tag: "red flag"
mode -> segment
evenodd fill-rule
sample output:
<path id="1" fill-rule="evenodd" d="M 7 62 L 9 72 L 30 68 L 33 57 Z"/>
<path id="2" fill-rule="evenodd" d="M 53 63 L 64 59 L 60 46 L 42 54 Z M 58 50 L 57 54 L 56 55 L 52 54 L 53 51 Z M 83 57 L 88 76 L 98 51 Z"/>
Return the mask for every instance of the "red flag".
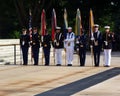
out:
<path id="1" fill-rule="evenodd" d="M 45 32 L 46 30 L 46 16 L 44 8 L 41 15 L 41 35 L 43 36 L 47 33 Z"/>
<path id="2" fill-rule="evenodd" d="M 52 40 L 54 40 L 55 36 L 55 29 L 57 25 L 56 18 L 56 14 L 54 9 L 53 8 L 52 15 L 52 32 L 51 37 L 52 35 Z"/>

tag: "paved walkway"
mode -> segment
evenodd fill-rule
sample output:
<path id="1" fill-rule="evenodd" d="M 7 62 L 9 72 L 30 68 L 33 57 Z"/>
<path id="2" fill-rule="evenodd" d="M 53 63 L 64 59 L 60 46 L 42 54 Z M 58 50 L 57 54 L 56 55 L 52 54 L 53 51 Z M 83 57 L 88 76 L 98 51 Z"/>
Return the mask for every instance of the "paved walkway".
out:
<path id="1" fill-rule="evenodd" d="M 53 60 L 51 57 L 51 66 L 44 66 L 41 64 L 38 66 L 34 66 L 30 63 L 29 66 L 16 65 L 0 65 L 0 96 L 120 96 L 120 63 L 119 52 L 117 53 L 113 53 L 112 58 L 111 67 L 103 67 L 103 57 L 101 54 L 101 60 L 100 67 L 93 67 L 91 63 L 91 57 L 88 53 L 85 67 L 80 67 L 79 64 L 78 58 L 76 54 L 74 56 L 74 63 L 72 67 L 69 67 L 65 66 L 65 63 L 63 59 L 63 66 L 55 66 L 53 62 Z"/>
<path id="2" fill-rule="evenodd" d="M 112 52 L 112 54 L 111 67 L 103 67 L 104 61 L 104 57 L 102 52 L 101 54 L 100 67 L 94 67 L 92 63 L 91 57 L 89 52 L 87 52 L 86 62 L 86 66 L 84 67 L 80 67 L 78 57 L 75 53 L 74 56 L 73 67 L 67 67 L 66 65 L 64 51 L 63 53 L 63 62 L 62 66 L 55 66 L 54 62 L 53 53 L 51 53 L 51 66 L 43 66 L 44 62 L 43 60 L 43 64 L 41 63 L 42 59 L 41 60 L 42 55 L 40 54 L 39 62 L 39 66 L 35 66 L 30 62 L 28 66 L 23 66 L 17 63 L 17 65 L 12 64 L 10 65 L 6 65 L 0 64 L 0 96 L 120 96 L 120 52 Z M 13 62 L 13 45 L 12 48 L 6 47 L 7 48 L 0 47 L 1 52 L 0 59 L 4 59 L 4 60 L 9 62 Z M 18 40 L 0 40 L 1 43 L 7 44 L 12 42 L 17 43 L 20 41 Z M 17 48 L 17 59 L 19 63 L 20 61 L 20 56 L 19 45 Z M 29 55 L 29 59 L 30 61 L 30 56 Z M 6 53 L 8 52 L 9 54 Z"/>

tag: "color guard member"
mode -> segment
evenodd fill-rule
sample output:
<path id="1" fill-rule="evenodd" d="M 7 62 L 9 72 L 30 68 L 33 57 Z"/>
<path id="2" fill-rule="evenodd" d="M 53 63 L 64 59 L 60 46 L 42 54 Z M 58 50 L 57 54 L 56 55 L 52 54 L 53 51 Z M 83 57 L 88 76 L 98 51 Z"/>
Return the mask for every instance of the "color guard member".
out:
<path id="1" fill-rule="evenodd" d="M 72 66 L 73 62 L 74 46 L 75 36 L 74 32 L 72 32 L 72 27 L 68 27 L 68 31 L 66 37 L 66 39 L 64 41 L 64 46 L 66 51 L 66 55 L 67 61 L 68 66 Z"/>
<path id="2" fill-rule="evenodd" d="M 27 29 L 22 29 L 22 35 L 20 37 L 20 46 L 22 50 L 23 60 L 23 65 L 27 65 L 28 63 L 28 51 L 29 47 L 30 37 L 27 33 Z"/>
<path id="3" fill-rule="evenodd" d="M 109 67 L 111 62 L 111 55 L 112 47 L 112 43 L 114 39 L 114 35 L 111 31 L 110 33 L 110 26 L 106 26 L 104 27 L 105 29 L 105 33 L 103 35 L 103 42 L 104 56 L 105 56 L 104 59 L 105 63 L 104 64 L 105 67 Z"/>
<path id="4" fill-rule="evenodd" d="M 36 27 L 34 27 L 33 30 L 32 39 L 31 43 L 32 47 L 32 52 L 34 60 L 34 65 L 38 65 L 39 58 L 39 54 L 40 42 L 40 37 L 38 33 L 38 31 Z"/>
<path id="5" fill-rule="evenodd" d="M 81 35 L 78 35 L 76 38 L 76 45 L 79 56 L 80 60 L 80 66 L 85 66 L 86 54 L 86 36 L 83 31 L 81 31 Z"/>
<path id="6" fill-rule="evenodd" d="M 45 59 L 45 66 L 49 66 L 50 60 L 50 56 L 51 42 L 51 35 L 47 33 L 49 32 L 46 30 L 46 34 L 42 37 L 41 36 L 42 41 L 41 39 L 42 43 L 42 45 Z"/>
<path id="7" fill-rule="evenodd" d="M 64 47 L 64 36 L 62 32 L 61 31 L 61 27 L 56 27 L 55 39 L 54 42 L 55 54 L 55 58 L 56 64 L 57 66 L 61 66 L 62 62 L 62 51 Z"/>
<path id="8" fill-rule="evenodd" d="M 94 61 L 95 67 L 98 67 L 100 62 L 100 54 L 102 46 L 102 35 L 100 31 L 99 30 L 99 25 L 97 24 L 95 24 L 93 30 L 93 38 L 94 36 L 93 45 L 93 49 L 94 57 Z"/>

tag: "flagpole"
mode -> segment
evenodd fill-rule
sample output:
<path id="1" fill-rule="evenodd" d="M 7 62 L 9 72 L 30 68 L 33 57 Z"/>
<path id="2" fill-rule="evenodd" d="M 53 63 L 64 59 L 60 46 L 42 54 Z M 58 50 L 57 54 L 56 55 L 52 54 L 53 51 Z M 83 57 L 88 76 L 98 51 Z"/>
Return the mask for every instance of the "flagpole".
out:
<path id="1" fill-rule="evenodd" d="M 20 48 L 20 65 L 22 65 L 22 54 L 21 45 Z"/>
<path id="2" fill-rule="evenodd" d="M 44 35 L 46 34 L 46 16 L 44 8 L 41 15 L 41 42 L 43 42 Z M 42 66 L 43 64 L 43 59 L 45 58 L 43 52 L 43 47 L 42 50 Z M 44 46 L 44 45 L 43 44 L 43 46 Z"/>
<path id="3" fill-rule="evenodd" d="M 55 9 L 53 9 L 52 14 L 52 41 L 54 45 L 55 33 L 55 29 L 57 25 L 56 16 Z M 53 48 L 53 52 L 54 62 L 54 66 L 55 64 L 55 48 Z"/>
<path id="4" fill-rule="evenodd" d="M 43 51 L 43 47 L 42 50 L 42 66 L 43 64 L 43 60 L 44 56 Z M 43 40 L 43 36 L 41 36 L 41 40 L 43 43 L 42 38 Z"/>
<path id="5" fill-rule="evenodd" d="M 43 64 L 43 59 L 45 58 L 43 52 L 43 47 L 42 50 L 42 66 Z"/>
<path id="6" fill-rule="evenodd" d="M 76 36 L 81 36 L 82 35 L 81 32 L 82 30 L 80 29 L 82 29 L 81 16 L 79 8 L 77 10 L 76 18 L 75 31 Z M 77 50 L 78 58 L 78 63 L 80 63 L 79 57 L 80 59 L 79 51 L 81 50 Z"/>
<path id="7" fill-rule="evenodd" d="M 90 25 L 90 29 L 89 29 L 91 37 L 90 40 L 91 38 L 91 43 L 92 43 L 90 47 L 91 49 L 91 53 L 92 65 L 93 67 L 93 44 L 92 46 L 94 38 L 93 33 L 94 20 L 92 9 L 90 9 L 90 15 L 89 22 L 90 20 L 89 24 L 90 23 L 89 27 Z"/>
<path id="8" fill-rule="evenodd" d="M 66 35 L 66 31 L 68 27 L 68 23 L 67 16 L 67 11 L 65 7 L 64 12 L 64 20 L 65 30 L 65 34 L 63 35 Z M 64 50 L 65 52 L 65 67 L 66 65 L 66 49 Z"/>
<path id="9" fill-rule="evenodd" d="M 79 19 L 78 14 L 78 10 L 80 9 L 77 9 L 76 17 L 75 30 L 75 34 L 77 37 L 78 33 L 78 27 L 79 29 L 78 22 L 78 17 Z M 79 57 L 78 50 L 76 50 L 78 57 L 77 55 L 78 59 L 77 60 L 79 64 Z M 75 41 L 76 43 L 76 40 Z M 79 51 L 80 51 L 80 50 L 79 49 Z"/>
<path id="10" fill-rule="evenodd" d="M 31 9 L 29 9 L 29 32 L 30 38 L 30 42 L 32 42 L 32 23 L 31 25 L 32 21 L 32 16 Z M 33 57 L 32 49 L 32 45 L 31 47 L 31 65 L 33 61 L 32 59 Z"/>

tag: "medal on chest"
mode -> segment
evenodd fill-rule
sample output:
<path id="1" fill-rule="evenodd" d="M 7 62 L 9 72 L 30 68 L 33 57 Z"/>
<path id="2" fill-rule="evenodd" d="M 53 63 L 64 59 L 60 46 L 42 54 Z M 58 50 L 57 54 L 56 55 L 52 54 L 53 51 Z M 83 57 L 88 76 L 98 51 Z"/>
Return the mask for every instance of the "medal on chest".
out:
<path id="1" fill-rule="evenodd" d="M 56 40 L 57 38 L 56 42 L 56 46 L 59 46 L 60 45 L 59 42 L 61 38 L 61 34 L 62 36 L 61 32 L 57 37 Z"/>
<path id="2" fill-rule="evenodd" d="M 98 46 L 98 41 L 96 41 L 94 42 L 95 46 Z"/>

